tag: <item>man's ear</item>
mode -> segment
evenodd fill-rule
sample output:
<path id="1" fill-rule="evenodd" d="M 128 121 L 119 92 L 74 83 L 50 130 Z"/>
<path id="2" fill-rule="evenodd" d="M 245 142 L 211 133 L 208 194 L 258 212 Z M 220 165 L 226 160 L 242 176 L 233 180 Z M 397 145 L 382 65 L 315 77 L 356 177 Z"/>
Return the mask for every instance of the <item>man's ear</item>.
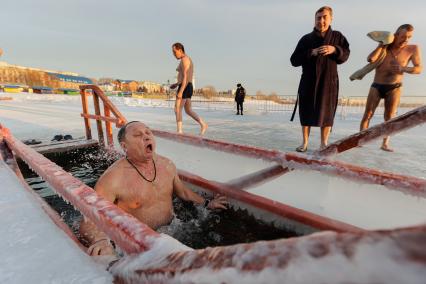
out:
<path id="1" fill-rule="evenodd" d="M 125 142 L 120 142 L 120 145 L 124 152 L 127 152 L 127 147 Z"/>

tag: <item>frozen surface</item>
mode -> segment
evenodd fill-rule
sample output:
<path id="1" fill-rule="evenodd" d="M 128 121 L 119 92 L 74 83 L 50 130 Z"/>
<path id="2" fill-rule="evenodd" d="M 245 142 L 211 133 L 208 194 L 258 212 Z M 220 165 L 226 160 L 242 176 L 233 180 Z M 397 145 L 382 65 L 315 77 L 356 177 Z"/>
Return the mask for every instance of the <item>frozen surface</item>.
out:
<path id="1" fill-rule="evenodd" d="M 93 261 L 62 231 L 55 225 L 33 198 L 22 186 L 14 174 L 4 162 L 0 160 L 0 178 L 1 182 L 0 191 L 0 249 L 1 253 L 0 262 L 0 283 L 112 283 L 112 276 Z"/>
<path id="2" fill-rule="evenodd" d="M 388 190 L 381 186 L 364 185 L 320 174 L 316 172 L 292 172 L 273 182 L 251 189 L 252 192 L 313 212 L 321 214 L 365 228 L 388 228 L 425 222 L 425 200 Z M 80 116 L 81 110 L 80 96 L 23 94 L 0 94 L 14 98 L 10 101 L 0 101 L 0 122 L 11 129 L 13 134 L 20 139 L 50 139 L 56 134 L 72 134 L 75 138 L 84 136 L 83 120 Z M 293 151 L 300 143 L 300 126 L 298 122 L 289 123 L 290 112 L 261 113 L 248 104 L 245 116 L 236 116 L 234 111 L 225 107 L 212 110 L 202 104 L 195 105 L 195 110 L 210 124 L 205 137 L 284 151 Z M 389 153 L 379 150 L 380 140 L 338 155 L 335 159 L 355 164 L 392 172 L 426 178 L 426 126 L 422 125 L 396 135 L 390 141 L 397 152 Z M 172 159 L 179 168 L 209 179 L 225 182 L 269 166 L 270 163 L 228 154 L 224 154 L 217 151 L 186 145 L 163 139 L 157 139 L 159 153 Z M 173 109 L 173 102 L 115 97 L 110 98 L 129 121 L 141 120 L 151 127 L 160 130 L 175 131 L 175 123 Z M 330 143 L 358 131 L 363 109 L 359 108 L 338 109 Z M 184 132 L 197 135 L 200 127 L 191 119 L 184 114 Z M 312 131 L 308 154 L 317 149 L 319 140 L 319 130 L 315 127 Z M 381 114 L 372 119 L 372 125 L 383 121 Z M 92 136 L 96 139 L 96 126 L 92 120 Z M 409 109 L 399 109 L 400 115 Z"/>
<path id="3" fill-rule="evenodd" d="M 238 155 L 231 154 L 210 149 L 175 142 L 165 139 L 157 138 L 158 147 L 157 145 L 158 152 L 174 161 L 178 168 L 211 180 L 222 182 L 227 182 L 237 177 L 252 173 L 275 164 L 273 163 L 254 159 Z"/>
<path id="4" fill-rule="evenodd" d="M 228 104 L 222 104 L 223 110 L 218 106 L 213 110 L 207 103 L 201 104 L 194 103 L 194 108 L 209 124 L 209 128 L 206 133 L 206 138 L 217 139 L 283 151 L 293 151 L 301 142 L 301 131 L 297 116 L 295 122 L 289 122 L 291 111 L 262 113 L 249 103 L 245 103 L 247 110 L 244 116 L 237 116 Z M 21 139 L 35 138 L 40 139 L 50 139 L 56 134 L 63 133 L 71 134 L 75 137 L 85 136 L 83 120 L 80 116 L 82 109 L 80 96 L 0 93 L 0 97 L 13 97 L 12 101 L 0 101 L 0 122 L 12 129 L 14 135 Z M 389 153 L 379 150 L 380 141 L 374 141 L 362 147 L 339 154 L 335 159 L 373 168 L 426 178 L 426 142 L 426 124 L 398 134 L 391 138 L 391 144 L 395 149 L 395 153 Z M 147 100 L 117 97 L 110 97 L 122 113 L 130 120 L 141 120 L 153 128 L 174 132 L 176 128 L 172 102 L 157 100 Z M 363 107 L 343 108 L 339 107 L 336 116 L 335 123 L 330 138 L 332 142 L 357 132 L 363 111 Z M 191 134 L 198 134 L 199 126 L 184 113 L 184 131 Z M 308 154 L 315 150 L 319 147 L 319 128 L 312 128 Z M 383 121 L 382 114 L 378 110 L 371 123 L 373 125 Z M 93 137 L 96 138 L 96 125 L 92 120 L 92 127 Z M 399 109 L 400 115 L 410 109 Z M 93 102 L 89 97 L 90 107 Z"/>
<path id="5" fill-rule="evenodd" d="M 249 189 L 249 192 L 287 204 L 316 214 L 347 223 L 366 229 L 389 229 L 426 223 L 426 199 L 406 194 L 399 191 L 388 189 L 381 185 L 364 184 L 341 178 L 327 175 L 314 171 L 308 171 L 294 170 L 268 183 Z"/>

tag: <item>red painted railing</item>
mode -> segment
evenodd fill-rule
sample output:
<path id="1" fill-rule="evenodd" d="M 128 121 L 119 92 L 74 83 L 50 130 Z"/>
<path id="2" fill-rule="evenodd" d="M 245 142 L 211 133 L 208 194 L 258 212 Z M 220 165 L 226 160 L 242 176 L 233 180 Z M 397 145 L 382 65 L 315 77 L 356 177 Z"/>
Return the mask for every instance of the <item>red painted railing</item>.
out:
<path id="1" fill-rule="evenodd" d="M 149 250 L 151 245 L 160 235 L 141 222 L 131 215 L 125 212 L 112 203 L 97 195 L 95 191 L 81 181 L 77 179 L 57 165 L 34 150 L 13 137 L 7 129 L 1 128 L 3 138 L 9 148 L 19 157 L 20 157 L 40 176 L 61 196 L 73 204 L 82 214 L 90 219 L 96 226 L 107 234 L 121 249 L 127 253 L 134 253 Z"/>
<path id="2" fill-rule="evenodd" d="M 82 102 L 83 113 L 81 115 L 84 119 L 85 130 L 87 139 L 92 139 L 91 127 L 89 119 L 94 119 L 96 120 L 99 143 L 103 146 L 105 145 L 105 140 L 102 125 L 102 121 L 106 122 L 105 123 L 105 129 L 107 141 L 108 146 L 113 147 L 114 142 L 113 141 L 112 128 L 111 123 L 115 123 L 117 127 L 120 127 L 128 121 L 124 117 L 98 86 L 92 85 L 80 85 L 80 91 Z M 89 109 L 87 97 L 89 95 L 89 91 L 93 95 L 95 115 L 89 114 Z M 104 116 L 101 115 L 100 100 L 103 102 L 104 110 Z M 115 117 L 116 118 L 111 117 L 111 112 Z"/>

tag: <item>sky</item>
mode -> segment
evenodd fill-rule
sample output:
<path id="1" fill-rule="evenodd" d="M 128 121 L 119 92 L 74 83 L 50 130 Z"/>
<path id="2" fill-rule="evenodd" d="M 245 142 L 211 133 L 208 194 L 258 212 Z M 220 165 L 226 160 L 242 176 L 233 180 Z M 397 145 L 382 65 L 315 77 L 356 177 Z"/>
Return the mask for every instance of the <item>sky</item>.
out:
<path id="1" fill-rule="evenodd" d="M 348 78 L 352 73 L 366 64 L 367 54 L 378 45 L 366 36 L 369 31 L 376 30 L 395 31 L 400 24 L 410 23 L 416 28 L 411 42 L 424 48 L 426 44 L 426 4 L 420 0 L 397 1 L 393 0 L 356 1 L 274 0 L 100 0 L 2 0 L 0 12 L 1 36 L 0 46 L 5 52 L 0 60 L 12 64 L 54 70 L 75 72 L 92 78 L 109 77 L 124 79 L 154 81 L 160 83 L 175 81 L 177 61 L 172 55 L 171 46 L 175 41 L 183 43 L 188 55 L 192 57 L 195 68 L 195 84 L 197 88 L 210 85 L 219 90 L 235 89 L 238 82 L 242 83 L 252 96 L 259 90 L 265 94 L 296 95 L 302 68 L 291 67 L 289 59 L 299 39 L 313 29 L 315 10 L 324 5 L 329 5 L 334 9 L 333 29 L 341 31 L 349 41 L 351 52 L 349 60 L 339 67 L 340 96 L 366 96 L 373 77 L 371 73 L 361 81 L 351 82 Z M 425 74 L 415 75 L 406 75 L 404 81 L 404 96 L 425 95 L 426 85 Z"/>

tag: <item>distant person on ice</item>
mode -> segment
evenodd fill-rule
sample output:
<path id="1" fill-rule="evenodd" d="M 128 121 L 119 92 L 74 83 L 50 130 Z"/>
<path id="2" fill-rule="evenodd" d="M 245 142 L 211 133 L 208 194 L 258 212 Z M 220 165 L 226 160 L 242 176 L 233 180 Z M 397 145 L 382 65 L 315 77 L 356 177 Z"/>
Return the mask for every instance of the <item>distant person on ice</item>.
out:
<path id="1" fill-rule="evenodd" d="M 174 194 L 181 199 L 192 202 L 198 205 L 203 205 L 210 209 L 226 209 L 227 201 L 226 197 L 220 195 L 209 201 L 186 187 L 179 178 L 176 167 L 172 161 L 155 153 L 156 145 L 152 131 L 144 123 L 133 121 L 128 123 L 119 130 L 118 141 L 127 156 L 117 161 L 106 170 L 96 183 L 95 189 L 98 194 L 107 200 L 115 204 L 126 212 L 134 216 L 154 230 L 161 226 L 169 224 L 173 217 L 172 198 Z M 80 234 L 91 244 L 87 252 L 91 255 L 115 254 L 107 236 L 88 220 L 83 220 L 80 226 Z"/>
<path id="2" fill-rule="evenodd" d="M 404 73 L 415 74 L 420 74 L 422 70 L 422 64 L 420 48 L 416 45 L 408 45 L 408 41 L 411 39 L 414 29 L 410 24 L 404 24 L 399 27 L 395 33 L 393 41 L 388 46 L 380 42 L 376 49 L 371 52 L 367 59 L 371 63 L 378 63 L 376 69 L 374 79 L 369 91 L 365 111 L 360 126 L 360 131 L 368 128 L 371 119 L 381 99 L 384 99 L 384 120 L 387 121 L 394 117 L 396 114 L 400 99 L 402 87 L 402 82 Z M 389 135 L 383 139 L 381 150 L 392 152 L 394 150 L 389 147 Z M 413 66 L 407 67 L 410 60 Z"/>
<path id="3" fill-rule="evenodd" d="M 334 118 L 338 101 L 339 80 L 338 79 L 337 64 L 343 64 L 348 58 L 350 53 L 349 44 L 345 37 L 338 31 L 332 30 L 330 26 L 333 18 L 332 8 L 325 6 L 315 12 L 315 26 L 312 32 L 303 36 L 299 41 L 293 54 L 290 60 L 292 65 L 296 67 L 302 66 L 302 74 L 298 90 L 299 112 L 300 121 L 302 126 L 303 143 L 295 150 L 299 152 L 305 152 L 308 147 L 308 142 L 311 126 L 317 127 L 321 127 L 321 149 L 327 146 L 330 132 L 334 122 Z M 297 102 L 291 119 L 293 120 L 297 105 Z"/>
<path id="4" fill-rule="evenodd" d="M 235 95 L 235 101 L 237 105 L 237 111 L 236 115 L 243 115 L 243 105 L 246 93 L 245 90 L 239 82 L 237 85 L 237 89 Z"/>
<path id="5" fill-rule="evenodd" d="M 170 85 L 171 90 L 178 87 L 175 106 L 175 110 L 177 127 L 177 133 L 183 133 L 182 116 L 182 110 L 184 106 L 185 112 L 196 121 L 200 124 L 200 135 L 203 135 L 207 129 L 208 125 L 204 122 L 202 118 L 195 113 L 192 109 L 191 100 L 193 93 L 193 85 L 192 83 L 194 71 L 194 66 L 192 61 L 190 57 L 185 54 L 184 46 L 180 43 L 174 43 L 172 46 L 172 51 L 174 55 L 180 62 L 176 70 L 178 73 L 177 79 L 177 83 Z"/>

